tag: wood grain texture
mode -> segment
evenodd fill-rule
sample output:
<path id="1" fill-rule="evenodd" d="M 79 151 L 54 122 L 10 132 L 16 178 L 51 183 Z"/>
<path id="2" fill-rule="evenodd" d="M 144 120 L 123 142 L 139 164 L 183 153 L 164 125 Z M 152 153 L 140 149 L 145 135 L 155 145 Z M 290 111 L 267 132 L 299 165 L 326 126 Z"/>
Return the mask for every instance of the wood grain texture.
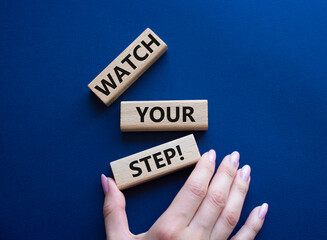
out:
<path id="1" fill-rule="evenodd" d="M 113 61 L 87 86 L 108 106 L 113 102 L 134 82 L 167 50 L 167 45 L 150 29 L 148 28 L 134 41 Z"/>
<path id="2" fill-rule="evenodd" d="M 112 162 L 110 163 L 115 180 L 118 187 L 121 190 L 149 181 L 186 167 L 190 166 L 196 163 L 201 157 L 193 134 L 175 140 L 149 149 L 132 155 Z"/>
<path id="3" fill-rule="evenodd" d="M 121 106 L 120 127 L 122 132 L 141 131 L 181 131 L 208 130 L 208 100 L 179 100 L 177 101 L 122 101 Z"/>

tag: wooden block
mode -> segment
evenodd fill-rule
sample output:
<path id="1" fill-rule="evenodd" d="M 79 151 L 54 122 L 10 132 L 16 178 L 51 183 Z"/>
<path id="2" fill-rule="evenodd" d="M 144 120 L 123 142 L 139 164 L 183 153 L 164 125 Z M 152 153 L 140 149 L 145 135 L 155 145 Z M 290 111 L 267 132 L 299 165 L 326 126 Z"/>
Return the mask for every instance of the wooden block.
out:
<path id="1" fill-rule="evenodd" d="M 167 45 L 150 29 L 148 28 L 133 42 L 113 61 L 87 86 L 108 106 L 114 101 L 136 80 L 167 50 Z"/>
<path id="2" fill-rule="evenodd" d="M 171 131 L 194 130 L 208 130 L 208 100 L 184 100 L 182 101 L 121 101 L 121 110 L 120 127 L 122 132 L 137 131 Z"/>
<path id="3" fill-rule="evenodd" d="M 132 155 L 112 162 L 110 163 L 115 180 L 118 187 L 121 190 L 149 181 L 175 171 L 195 164 L 201 157 L 193 134 L 175 140 L 149 149 Z"/>

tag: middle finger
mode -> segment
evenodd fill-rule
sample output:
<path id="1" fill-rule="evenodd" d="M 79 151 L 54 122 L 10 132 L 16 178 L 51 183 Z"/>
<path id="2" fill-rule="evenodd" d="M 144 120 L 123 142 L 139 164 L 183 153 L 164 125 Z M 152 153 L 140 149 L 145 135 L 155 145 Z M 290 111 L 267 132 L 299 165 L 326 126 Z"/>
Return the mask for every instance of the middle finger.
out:
<path id="1" fill-rule="evenodd" d="M 239 153 L 235 151 L 231 154 L 226 156 L 223 160 L 210 184 L 207 195 L 201 204 L 199 208 L 191 222 L 189 226 L 192 229 L 197 232 L 201 231 L 205 235 L 209 236 L 218 217 L 225 206 L 227 201 L 230 189 L 236 175 L 239 164 Z"/>

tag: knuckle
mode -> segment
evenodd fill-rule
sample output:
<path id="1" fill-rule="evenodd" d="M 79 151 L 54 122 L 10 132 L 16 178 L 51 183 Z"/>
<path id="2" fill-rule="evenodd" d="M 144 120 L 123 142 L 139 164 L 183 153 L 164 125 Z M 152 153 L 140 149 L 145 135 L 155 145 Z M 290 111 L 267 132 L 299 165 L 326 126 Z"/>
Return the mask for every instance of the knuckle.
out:
<path id="1" fill-rule="evenodd" d="M 234 179 L 236 173 L 235 169 L 232 168 L 232 167 L 224 165 L 222 169 L 223 174 L 224 174 L 228 177 L 232 179 Z"/>
<path id="2" fill-rule="evenodd" d="M 212 164 L 206 164 L 205 169 L 206 167 L 206 169 L 210 175 L 214 175 L 213 174 L 215 171 L 214 165 Z"/>
<path id="3" fill-rule="evenodd" d="M 181 219 L 182 220 L 187 218 L 189 214 L 188 212 L 183 209 L 182 211 L 182 209 L 176 213 L 175 214 L 175 218 L 177 219 Z"/>
<path id="4" fill-rule="evenodd" d="M 212 205 L 218 208 L 224 208 L 226 204 L 227 200 L 227 197 L 225 193 L 224 195 L 224 192 L 220 190 L 216 190 L 211 192 L 208 194 L 208 199 Z"/>
<path id="5" fill-rule="evenodd" d="M 238 214 L 237 216 L 236 212 L 232 211 L 228 211 L 223 215 L 223 219 L 227 226 L 234 228 L 237 225 L 238 221 Z"/>
<path id="6" fill-rule="evenodd" d="M 249 223 L 251 224 L 246 224 L 247 228 L 255 235 L 257 235 L 259 232 L 261 228 L 259 224 L 253 223 Z"/>
<path id="7" fill-rule="evenodd" d="M 156 231 L 158 239 L 163 240 L 171 240 L 178 239 L 178 233 L 177 229 L 173 226 L 171 226 L 167 224 L 163 225 L 161 225 L 161 227 Z"/>
<path id="8" fill-rule="evenodd" d="M 103 214 L 104 218 L 108 217 L 110 215 L 115 211 L 118 212 L 116 211 L 120 212 L 118 211 L 124 211 L 125 207 L 125 205 L 124 204 L 111 202 L 109 200 L 109 202 L 104 204 L 103 207 Z"/>
<path id="9" fill-rule="evenodd" d="M 105 219 L 107 216 L 108 216 L 114 211 L 114 207 L 111 205 L 113 204 L 107 203 L 105 205 L 104 203 L 103 209 L 103 213 Z"/>
<path id="10" fill-rule="evenodd" d="M 244 184 L 246 183 L 242 184 L 237 184 L 237 189 L 240 194 L 244 197 L 247 195 L 248 189 L 249 188 L 248 184 Z"/>
<path id="11" fill-rule="evenodd" d="M 190 182 L 188 186 L 188 190 L 194 195 L 199 198 L 204 198 L 206 194 L 207 190 L 205 186 L 198 182 Z"/>

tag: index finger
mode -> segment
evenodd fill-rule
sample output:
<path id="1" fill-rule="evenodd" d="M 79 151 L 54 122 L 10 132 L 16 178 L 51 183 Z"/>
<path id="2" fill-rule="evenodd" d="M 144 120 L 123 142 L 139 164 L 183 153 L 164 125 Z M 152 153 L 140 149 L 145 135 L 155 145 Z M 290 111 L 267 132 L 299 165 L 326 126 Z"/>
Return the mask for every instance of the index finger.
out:
<path id="1" fill-rule="evenodd" d="M 216 154 L 214 150 L 210 150 L 210 151 L 202 155 L 201 159 L 199 160 L 191 174 L 182 188 L 176 196 L 173 201 L 169 207 L 163 215 L 163 218 L 174 219 L 174 221 L 182 226 L 187 226 L 193 217 L 200 205 L 202 201 L 206 195 L 209 183 L 212 177 L 215 170 L 215 166 Z"/>

